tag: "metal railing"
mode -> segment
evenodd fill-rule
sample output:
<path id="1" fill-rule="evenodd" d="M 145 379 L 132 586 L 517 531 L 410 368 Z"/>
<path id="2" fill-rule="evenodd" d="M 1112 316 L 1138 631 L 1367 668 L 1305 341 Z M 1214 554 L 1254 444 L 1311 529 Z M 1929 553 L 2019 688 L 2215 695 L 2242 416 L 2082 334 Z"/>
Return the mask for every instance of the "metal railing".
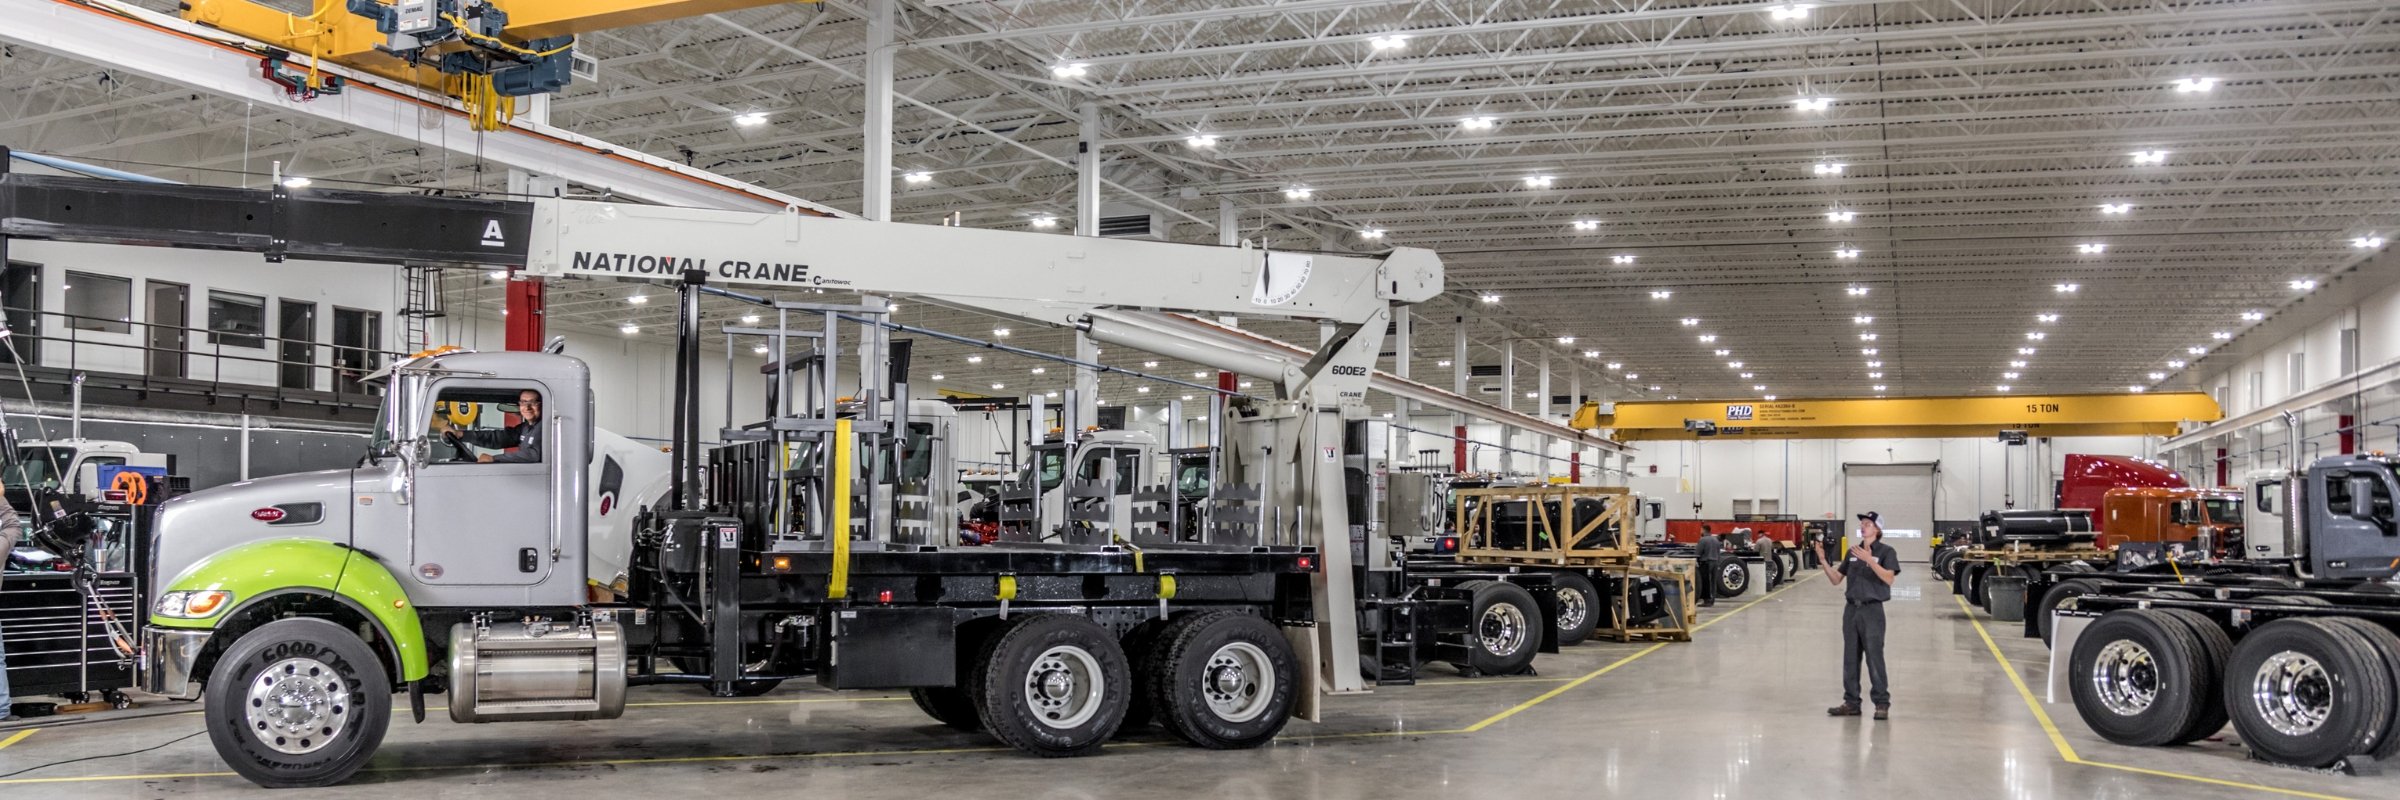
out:
<path id="1" fill-rule="evenodd" d="M 26 366 L 87 372 L 87 348 L 130 353 L 135 362 L 127 372 L 123 363 L 111 358 L 98 373 L 129 377 L 128 387 L 146 392 L 176 386 L 205 386 L 213 394 L 223 394 L 229 386 L 240 390 L 271 389 L 278 400 L 299 392 L 344 403 L 376 403 L 383 388 L 359 382 L 402 353 L 290 339 L 259 333 L 241 333 L 13 307 L 0 307 L 12 324 L 0 362 L 21 360 Z M 271 373 L 262 380 L 227 379 L 228 365 L 261 364 Z M 307 347 L 307 361 L 283 359 L 286 346 Z M 291 369 L 305 370 L 305 386 L 292 386 L 286 379 Z M 38 320 L 34 332 L 14 328 L 27 314 Z M 175 333 L 179 347 L 158 346 L 159 334 Z M 157 370 L 161 358 L 173 358 L 174 370 Z M 120 332 L 78 326 L 78 322 L 124 329 Z M 227 339 L 258 342 L 257 346 L 225 343 Z M 207 378 L 190 377 L 204 366 Z"/>

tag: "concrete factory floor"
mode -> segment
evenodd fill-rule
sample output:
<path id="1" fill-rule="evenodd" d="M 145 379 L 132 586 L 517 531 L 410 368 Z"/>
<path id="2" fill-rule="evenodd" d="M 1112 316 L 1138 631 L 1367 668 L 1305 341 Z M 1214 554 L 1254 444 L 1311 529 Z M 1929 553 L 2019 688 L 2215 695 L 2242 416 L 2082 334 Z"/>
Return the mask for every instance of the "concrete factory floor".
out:
<path id="1" fill-rule="evenodd" d="M 2400 776 L 2351 777 L 2255 764 L 2224 738 L 2170 750 L 2109 745 L 2088 732 L 2070 705 L 2040 705 L 2056 729 L 2049 732 L 2000 657 L 2038 694 L 2047 672 L 2043 649 L 2008 625 L 1975 625 L 1945 587 L 1912 564 L 1890 605 L 1896 704 L 1891 722 L 1826 718 L 1823 708 L 1838 701 L 1840 596 L 1818 576 L 1773 594 L 1721 603 L 1696 643 L 1663 645 L 1592 643 L 1538 659 L 1539 677 L 1464 680 L 1437 666 L 1423 684 L 1330 700 L 1324 723 L 1292 723 L 1279 743 L 1253 752 L 1211 752 L 1170 743 L 1153 730 L 1137 733 L 1096 758 L 1056 761 L 1029 758 L 932 723 L 902 694 L 830 693 L 801 685 L 755 700 L 718 701 L 688 689 L 639 689 L 624 719 L 608 723 L 395 724 L 375 764 L 344 787 L 289 795 L 327 798 L 546 797 L 756 797 L 1301 798 L 1494 797 L 1824 798 L 1845 796 L 1973 798 L 2130 797 L 2400 797 Z M 183 713 L 0 733 L 0 774 L 69 759 L 165 746 L 149 752 L 41 768 L 0 779 L 0 797 L 217 797 L 263 793 L 224 769 L 204 737 L 174 740 L 200 730 L 196 716 Z"/>

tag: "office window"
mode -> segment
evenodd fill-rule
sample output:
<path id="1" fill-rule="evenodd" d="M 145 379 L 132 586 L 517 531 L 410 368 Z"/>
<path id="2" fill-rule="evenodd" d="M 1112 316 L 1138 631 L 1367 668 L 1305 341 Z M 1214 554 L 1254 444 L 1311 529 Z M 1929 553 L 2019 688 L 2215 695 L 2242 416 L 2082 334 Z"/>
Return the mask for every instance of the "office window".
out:
<path id="1" fill-rule="evenodd" d="M 65 296 L 65 307 L 71 329 L 123 334 L 131 332 L 132 284 L 130 278 L 69 271 L 63 289 Z"/>
<path id="2" fill-rule="evenodd" d="M 211 343 L 226 346 L 257 348 L 264 348 L 265 303 L 262 297 L 213 291 L 209 293 L 208 310 L 208 330 Z"/>

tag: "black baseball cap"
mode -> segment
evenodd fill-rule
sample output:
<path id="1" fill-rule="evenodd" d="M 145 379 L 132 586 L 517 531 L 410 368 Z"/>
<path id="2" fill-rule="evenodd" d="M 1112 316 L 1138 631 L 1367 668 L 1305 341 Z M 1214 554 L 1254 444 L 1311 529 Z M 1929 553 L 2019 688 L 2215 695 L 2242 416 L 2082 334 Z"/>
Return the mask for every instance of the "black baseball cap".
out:
<path id="1" fill-rule="evenodd" d="M 1863 513 L 1857 515 L 1858 519 L 1869 522 L 1873 522 L 1880 524 L 1878 512 L 1871 511 Z"/>

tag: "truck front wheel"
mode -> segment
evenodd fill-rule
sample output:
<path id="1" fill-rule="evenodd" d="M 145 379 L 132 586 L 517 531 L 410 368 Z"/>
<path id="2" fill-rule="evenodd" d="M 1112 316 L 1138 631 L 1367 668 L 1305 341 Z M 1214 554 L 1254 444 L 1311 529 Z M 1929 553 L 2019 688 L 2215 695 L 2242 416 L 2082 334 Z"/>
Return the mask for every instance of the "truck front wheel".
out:
<path id="1" fill-rule="evenodd" d="M 260 786 L 270 788 L 323 787 L 343 782 L 365 764 L 385 736 L 391 712 L 391 683 L 382 661 L 357 635 L 335 622 L 312 618 L 290 618 L 268 623 L 241 636 L 222 657 L 205 691 L 208 734 L 220 756 L 233 770 Z"/>

